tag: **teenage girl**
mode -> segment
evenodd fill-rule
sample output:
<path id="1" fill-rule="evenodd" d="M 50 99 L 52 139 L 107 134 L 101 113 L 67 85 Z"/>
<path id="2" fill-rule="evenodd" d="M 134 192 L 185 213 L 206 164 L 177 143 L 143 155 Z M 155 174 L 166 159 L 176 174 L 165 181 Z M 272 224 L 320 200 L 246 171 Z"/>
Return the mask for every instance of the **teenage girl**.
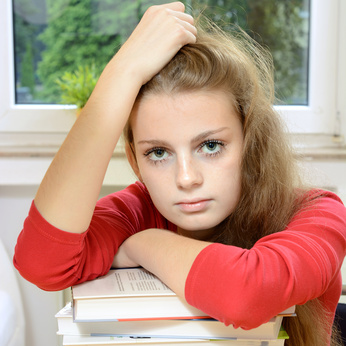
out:
<path id="1" fill-rule="evenodd" d="M 45 290 L 60 290 L 107 273 L 111 267 L 142 266 L 156 275 L 187 302 L 226 324 L 247 329 L 256 327 L 287 308 L 297 305 L 297 317 L 287 319 L 285 326 L 290 336 L 287 345 L 330 345 L 334 315 L 341 291 L 341 268 L 346 248 L 346 210 L 339 198 L 330 192 L 307 188 L 300 183 L 293 157 L 278 116 L 273 108 L 273 71 L 271 57 L 244 34 L 227 35 L 211 24 L 205 29 L 186 14 L 182 3 L 175 2 L 149 8 L 128 40 L 105 68 L 89 100 L 53 161 L 39 188 L 17 243 L 14 259 L 15 266 L 25 278 Z M 124 129 L 127 157 L 139 181 L 123 190 L 107 196 L 97 201 L 105 173 L 116 144 Z"/>

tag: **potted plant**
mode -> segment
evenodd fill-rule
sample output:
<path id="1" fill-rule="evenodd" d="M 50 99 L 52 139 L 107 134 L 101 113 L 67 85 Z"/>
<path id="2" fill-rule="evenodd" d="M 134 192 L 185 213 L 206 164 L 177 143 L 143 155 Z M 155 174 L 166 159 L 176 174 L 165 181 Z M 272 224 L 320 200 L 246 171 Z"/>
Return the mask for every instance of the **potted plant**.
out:
<path id="1" fill-rule="evenodd" d="M 57 80 L 57 84 L 61 87 L 61 103 L 66 104 L 77 105 L 77 117 L 89 98 L 95 86 L 98 79 L 98 75 L 95 68 L 95 64 L 91 65 L 80 66 L 73 72 L 65 72 L 62 77 Z"/>

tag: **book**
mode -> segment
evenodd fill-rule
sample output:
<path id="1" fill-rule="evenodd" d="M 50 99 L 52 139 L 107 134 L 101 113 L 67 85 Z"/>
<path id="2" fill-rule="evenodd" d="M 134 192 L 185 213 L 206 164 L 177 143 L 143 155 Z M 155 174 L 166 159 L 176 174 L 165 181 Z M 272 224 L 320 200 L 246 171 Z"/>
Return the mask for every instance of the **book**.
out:
<path id="1" fill-rule="evenodd" d="M 180 298 L 161 281 L 154 275 L 142 268 L 127 268 L 125 269 L 112 269 L 105 275 L 94 280 L 73 286 L 71 294 L 72 298 L 74 318 L 75 321 L 116 321 L 137 319 L 160 319 L 209 318 L 206 314 L 199 310 L 191 306 L 184 300 Z"/>
<path id="2" fill-rule="evenodd" d="M 231 326 L 226 326 L 222 323 L 213 319 L 184 319 L 180 320 L 176 319 L 148 320 L 142 320 L 95 322 L 74 322 L 71 304 L 67 304 L 64 308 L 59 311 L 55 316 L 58 322 L 58 334 L 63 335 L 110 335 L 117 336 L 169 338 L 206 338 L 204 339 L 229 338 L 266 339 L 277 339 L 282 322 L 283 316 L 276 316 L 269 321 L 256 328 L 249 330 L 245 330 Z"/>
<path id="3" fill-rule="evenodd" d="M 157 338 L 149 338 L 127 337 L 105 336 L 98 336 L 76 335 L 63 335 L 63 345 L 69 346 L 82 345 L 131 345 L 138 344 L 149 345 L 166 346 L 170 345 L 179 346 L 183 343 L 189 344 L 192 343 L 192 345 L 190 346 L 194 346 L 193 342 L 196 341 L 200 343 L 203 340 L 185 339 L 173 339 L 163 338 L 165 339 Z"/>
<path id="4" fill-rule="evenodd" d="M 142 268 L 125 268 L 123 269 L 112 269 L 106 275 L 91 281 L 76 285 L 71 287 L 71 292 L 73 308 L 73 319 L 77 322 L 100 321 L 121 321 L 155 319 L 195 319 L 210 318 L 207 314 L 190 305 L 183 299 L 179 297 L 154 275 Z M 294 313 L 294 307 L 292 307 L 281 314 L 290 314 Z"/>
<path id="5" fill-rule="evenodd" d="M 58 334 L 63 335 L 109 335 L 121 337 L 140 337 L 163 338 L 176 338 L 215 339 L 219 338 L 244 339 L 259 339 L 274 340 L 278 338 L 283 316 L 276 316 L 269 321 L 256 328 L 249 330 L 244 330 L 240 328 L 234 328 L 232 325 L 226 326 L 221 322 L 214 319 L 184 319 L 180 320 L 176 319 L 169 320 L 164 319 L 158 320 L 140 320 L 96 322 L 74 322 L 71 304 L 67 304 L 64 308 L 59 311 L 56 315 L 58 323 Z"/>
<path id="6" fill-rule="evenodd" d="M 106 345 L 110 346 L 123 345 L 137 345 L 141 344 L 145 345 L 166 346 L 284 346 L 285 339 L 280 339 L 267 341 L 259 340 L 185 340 L 141 338 L 121 338 L 109 336 L 63 336 L 63 346 L 99 346 Z"/>

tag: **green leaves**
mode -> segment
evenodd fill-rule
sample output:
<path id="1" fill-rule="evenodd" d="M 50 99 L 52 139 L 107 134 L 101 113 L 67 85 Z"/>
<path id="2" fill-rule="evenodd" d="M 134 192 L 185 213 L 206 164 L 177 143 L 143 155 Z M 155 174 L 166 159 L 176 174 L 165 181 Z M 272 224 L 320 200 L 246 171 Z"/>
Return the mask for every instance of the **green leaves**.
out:
<path id="1" fill-rule="evenodd" d="M 71 104 L 75 105 L 79 108 L 83 108 L 91 94 L 95 86 L 98 79 L 94 63 L 93 65 L 79 66 L 77 70 L 73 72 L 65 72 L 61 78 L 57 79 L 56 83 L 58 84 L 61 90 L 61 103 L 66 104 Z"/>

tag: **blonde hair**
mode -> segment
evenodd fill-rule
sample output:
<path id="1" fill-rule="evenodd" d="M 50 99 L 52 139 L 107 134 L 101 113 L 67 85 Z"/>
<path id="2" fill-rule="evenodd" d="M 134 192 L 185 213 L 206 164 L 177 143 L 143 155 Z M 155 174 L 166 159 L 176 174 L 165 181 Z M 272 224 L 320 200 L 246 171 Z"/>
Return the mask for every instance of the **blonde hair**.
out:
<path id="1" fill-rule="evenodd" d="M 141 88 L 137 101 L 149 94 L 168 94 L 204 90 L 222 90 L 229 93 L 237 110 L 243 127 L 244 143 L 242 159 L 241 197 L 235 209 L 230 216 L 219 225 L 211 241 L 237 246 L 249 249 L 263 236 L 284 230 L 291 219 L 301 208 L 310 205 L 317 196 L 313 195 L 309 199 L 305 199 L 307 189 L 302 186 L 296 167 L 295 158 L 278 114 L 273 107 L 274 99 L 273 62 L 269 53 L 238 28 L 231 34 L 225 33 L 212 23 L 204 18 L 197 21 L 198 33 L 196 43 L 184 46 L 160 73 Z M 284 325 L 291 337 L 285 344 L 297 346 L 315 346 L 328 344 L 330 330 L 325 324 L 326 317 L 324 309 L 319 300 L 315 299 L 297 308 L 297 318 L 287 318 Z M 130 120 L 124 130 L 125 141 L 133 148 L 133 137 Z"/>

